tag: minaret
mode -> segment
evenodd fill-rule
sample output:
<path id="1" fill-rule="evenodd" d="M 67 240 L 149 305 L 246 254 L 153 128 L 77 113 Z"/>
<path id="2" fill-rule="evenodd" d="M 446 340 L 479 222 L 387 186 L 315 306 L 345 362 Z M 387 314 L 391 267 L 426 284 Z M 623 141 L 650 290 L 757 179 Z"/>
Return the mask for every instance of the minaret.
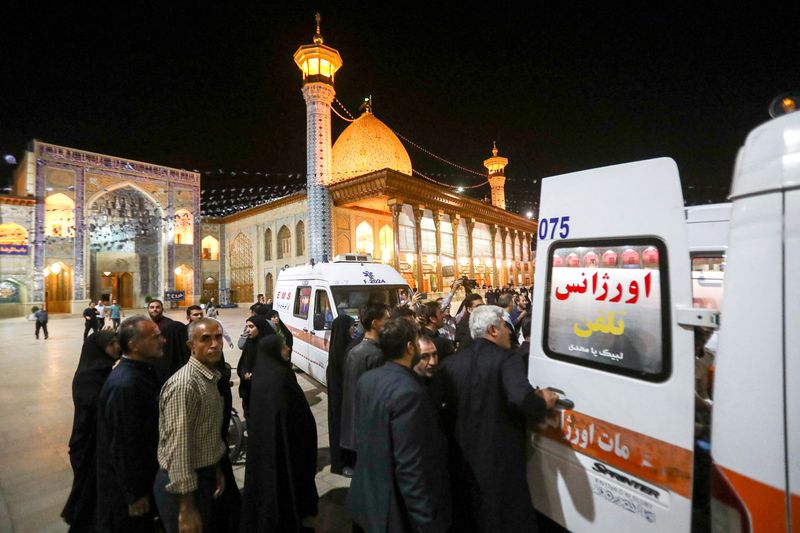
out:
<path id="1" fill-rule="evenodd" d="M 504 185 L 505 181 L 504 170 L 508 163 L 508 159 L 503 157 L 499 157 L 496 145 L 493 140 L 492 156 L 483 162 L 488 171 L 488 178 L 491 189 L 491 204 L 504 210 L 506 206 L 505 199 Z"/>
<path id="2" fill-rule="evenodd" d="M 335 96 L 334 83 L 334 75 L 343 63 L 337 50 L 323 44 L 323 38 L 320 32 L 320 16 L 317 12 L 316 17 L 317 28 L 311 44 L 300 46 L 293 56 L 295 62 L 302 72 L 303 84 L 302 92 L 306 103 L 307 113 L 307 193 L 308 213 L 306 226 L 308 247 L 308 257 L 318 262 L 332 258 L 332 203 L 327 186 L 331 178 L 332 162 L 331 120 L 330 109 Z"/>

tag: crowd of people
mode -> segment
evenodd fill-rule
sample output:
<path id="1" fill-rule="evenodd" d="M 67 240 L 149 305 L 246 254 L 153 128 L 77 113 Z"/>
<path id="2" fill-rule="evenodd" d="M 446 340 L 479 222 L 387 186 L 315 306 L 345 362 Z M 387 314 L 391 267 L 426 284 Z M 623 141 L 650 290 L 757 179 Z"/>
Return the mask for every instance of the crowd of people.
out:
<path id="1" fill-rule="evenodd" d="M 75 481 L 62 515 L 74 531 L 212 531 L 312 531 L 319 500 L 315 480 L 317 471 L 317 425 L 290 361 L 294 338 L 276 310 L 260 295 L 236 344 L 242 352 L 236 372 L 249 434 L 243 489 L 238 489 L 226 447 L 232 404 L 231 371 L 222 351 L 235 345 L 214 313 L 193 305 L 186 310 L 187 324 L 166 318 L 160 300 L 149 302 L 147 316 L 133 316 L 122 321 L 117 331 L 101 330 L 86 337 L 73 383 L 75 415 L 69 451 Z M 413 294 L 394 305 L 371 300 L 360 311 L 358 319 L 342 314 L 331 323 L 327 374 L 331 472 L 353 478 L 346 502 L 355 531 L 510 532 L 535 530 L 536 518 L 528 492 L 525 464 L 525 431 L 528 421 L 540 421 L 557 400 L 555 392 L 531 388 L 526 373 L 530 304 L 527 295 L 509 289 L 486 294 L 496 305 L 486 304 L 480 294 L 467 294 L 457 314 L 450 315 L 450 302 L 462 283 L 459 279 L 444 298 L 424 303 Z"/>

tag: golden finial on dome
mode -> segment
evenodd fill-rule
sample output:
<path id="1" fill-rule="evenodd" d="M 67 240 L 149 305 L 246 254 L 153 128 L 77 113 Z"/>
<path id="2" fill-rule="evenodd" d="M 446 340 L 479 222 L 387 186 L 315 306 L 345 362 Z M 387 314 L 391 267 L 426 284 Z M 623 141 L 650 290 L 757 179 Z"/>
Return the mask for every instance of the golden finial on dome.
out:
<path id="1" fill-rule="evenodd" d="M 496 146 L 496 142 L 494 140 L 493 142 L 493 146 L 492 153 L 495 158 L 498 154 L 498 150 Z"/>
<path id="2" fill-rule="evenodd" d="M 323 38 L 321 34 L 320 27 L 321 16 L 319 12 L 315 13 L 316 29 L 316 34 L 314 35 L 313 42 L 318 45 L 323 43 Z"/>

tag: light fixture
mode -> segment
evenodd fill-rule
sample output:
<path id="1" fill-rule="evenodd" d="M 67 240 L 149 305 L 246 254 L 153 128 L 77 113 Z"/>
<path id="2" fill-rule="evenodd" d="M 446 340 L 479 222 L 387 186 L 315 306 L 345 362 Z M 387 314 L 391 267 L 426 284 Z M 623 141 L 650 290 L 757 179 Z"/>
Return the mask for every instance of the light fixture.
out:
<path id="1" fill-rule="evenodd" d="M 182 268 L 179 265 L 174 271 L 175 275 L 176 275 L 180 276 L 182 272 Z"/>
<path id="2" fill-rule="evenodd" d="M 533 215 L 533 213 L 532 211 L 528 211 L 526 214 L 526 216 L 528 219 L 532 219 Z"/>
<path id="3" fill-rule="evenodd" d="M 433 264 L 435 260 L 434 256 L 429 254 L 429 255 L 426 256 L 426 262 L 430 264 Z"/>
<path id="4" fill-rule="evenodd" d="M 103 275 L 107 277 L 111 275 L 111 272 L 109 271 L 105 271 L 104 270 Z"/>
<path id="5" fill-rule="evenodd" d="M 406 254 L 406 262 L 409 263 L 409 264 L 414 262 L 414 255 L 410 253 Z"/>
<path id="6" fill-rule="evenodd" d="M 469 262 L 468 258 L 464 257 L 460 257 L 462 258 L 459 258 L 459 264 L 462 266 L 467 266 Z"/>
<path id="7" fill-rule="evenodd" d="M 59 274 L 61 270 L 61 266 L 60 263 L 57 262 L 52 265 L 51 264 L 50 270 L 52 273 L 57 275 Z"/>
<path id="8" fill-rule="evenodd" d="M 480 258 L 476 257 L 473 259 L 473 263 L 475 267 L 480 266 L 481 262 Z"/>
<path id="9" fill-rule="evenodd" d="M 464 188 L 460 186 L 457 188 L 457 192 L 459 193 L 463 193 L 464 192 Z"/>

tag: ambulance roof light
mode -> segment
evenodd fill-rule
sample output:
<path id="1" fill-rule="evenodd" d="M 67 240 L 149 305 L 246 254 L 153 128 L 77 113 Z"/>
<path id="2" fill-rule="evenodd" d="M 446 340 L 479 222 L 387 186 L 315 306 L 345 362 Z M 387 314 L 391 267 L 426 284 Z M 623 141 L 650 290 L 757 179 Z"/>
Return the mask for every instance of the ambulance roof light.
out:
<path id="1" fill-rule="evenodd" d="M 368 254 L 340 254 L 335 257 L 334 260 L 335 263 L 369 263 L 373 262 L 372 254 L 366 253 Z"/>

